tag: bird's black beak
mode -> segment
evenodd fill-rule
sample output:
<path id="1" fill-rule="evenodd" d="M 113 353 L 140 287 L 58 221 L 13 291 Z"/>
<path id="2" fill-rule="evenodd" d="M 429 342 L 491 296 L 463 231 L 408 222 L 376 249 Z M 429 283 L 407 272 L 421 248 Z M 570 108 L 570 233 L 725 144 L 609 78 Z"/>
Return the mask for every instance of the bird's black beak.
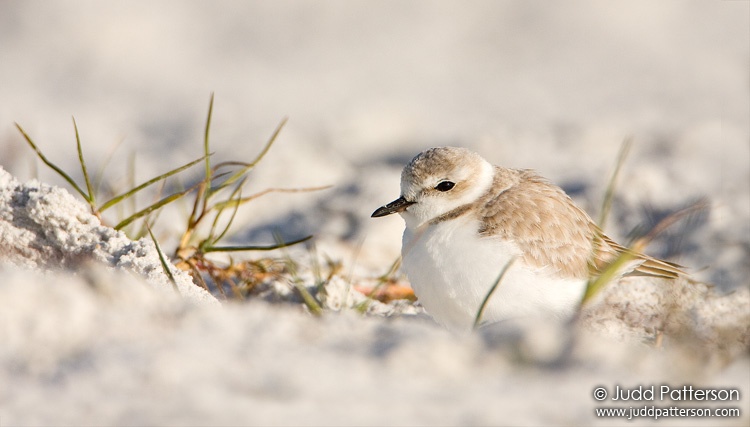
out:
<path id="1" fill-rule="evenodd" d="M 416 202 L 407 201 L 403 196 L 386 205 L 381 207 L 374 211 L 371 217 L 381 217 L 395 213 L 399 213 L 405 210 L 409 206 Z"/>

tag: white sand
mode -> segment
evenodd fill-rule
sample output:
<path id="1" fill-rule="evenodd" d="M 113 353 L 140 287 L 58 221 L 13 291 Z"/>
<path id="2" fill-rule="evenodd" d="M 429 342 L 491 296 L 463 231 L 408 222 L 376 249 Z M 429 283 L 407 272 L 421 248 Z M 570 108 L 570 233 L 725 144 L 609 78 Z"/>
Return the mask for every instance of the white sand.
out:
<path id="1" fill-rule="evenodd" d="M 30 269 L 61 268 L 76 270 L 85 270 L 86 265 L 100 262 L 117 269 L 131 271 L 144 278 L 158 290 L 164 290 L 172 286 L 161 265 L 153 242 L 145 238 L 135 242 L 128 239 L 123 233 L 101 225 L 99 220 L 88 211 L 86 206 L 63 189 L 34 182 L 22 185 L 0 167 L 0 240 L 1 251 L 0 262 Z M 172 269 L 178 291 L 188 299 L 208 303 L 216 301 L 209 293 L 194 285 L 189 275 L 177 269 Z"/>
<path id="2" fill-rule="evenodd" d="M 289 282 L 273 282 L 268 290 L 277 304 L 258 302 L 218 306 L 218 302 L 175 269 L 181 298 L 173 291 L 151 242 L 134 241 L 103 225 L 65 190 L 34 182 L 21 184 L 0 168 L 0 275 L 0 326 L 0 406 L 5 424 L 22 424 L 251 424 L 340 425 L 377 424 L 587 424 L 604 421 L 594 417 L 593 386 L 622 387 L 661 385 L 730 388 L 749 393 L 750 293 L 743 289 L 723 298 L 695 282 L 660 283 L 630 280 L 615 286 L 584 312 L 579 327 L 546 324 L 498 325 L 468 336 L 453 336 L 413 310 L 372 303 L 369 312 L 378 316 L 365 318 L 353 308 L 365 299 L 338 276 L 327 285 L 322 320 L 305 313 L 297 300 Z M 731 407 L 742 407 L 745 421 L 750 408 L 746 400 Z M 305 272 L 305 284 L 312 290 L 315 278 Z M 647 344 L 662 340 L 659 349 Z M 704 425 L 714 425 L 718 419 L 708 419 Z"/>
<path id="3" fill-rule="evenodd" d="M 741 389 L 741 402 L 680 402 L 681 407 L 739 407 L 743 418 L 640 420 L 638 425 L 747 425 L 750 417 L 750 360 L 748 355 L 750 243 L 750 3 L 743 1 L 661 2 L 530 1 L 470 2 L 167 2 L 131 3 L 7 1 L 0 3 L 0 291 L 0 425 L 293 425 L 623 425 L 623 419 L 594 418 L 592 389 L 660 385 Z M 540 324 L 496 327 L 466 336 L 450 335 L 412 307 L 373 304 L 367 317 L 348 309 L 364 298 L 349 288 L 348 275 L 365 282 L 386 271 L 399 252 L 401 219 L 369 220 L 374 209 L 398 196 L 398 173 L 405 162 L 427 146 L 455 144 L 474 149 L 496 164 L 535 169 L 565 187 L 595 217 L 620 142 L 632 134 L 635 147 L 623 171 L 608 232 L 623 241 L 630 229 L 705 196 L 712 210 L 687 225 L 678 224 L 648 250 L 688 266 L 696 279 L 717 284 L 714 290 L 684 281 L 668 287 L 648 281 L 624 281 L 583 314 L 579 328 Z M 208 95 L 217 92 L 212 137 L 215 160 L 251 160 L 283 116 L 291 120 L 249 184 L 252 189 L 334 184 L 330 191 L 300 195 L 271 195 L 250 204 L 237 217 L 235 243 L 272 243 L 274 228 L 291 238 L 314 233 L 320 253 L 344 262 L 344 273 L 327 287 L 326 315 L 316 320 L 301 307 L 287 282 L 268 283 L 264 301 L 221 305 L 177 270 L 178 297 L 164 274 L 150 240 L 133 241 L 101 223 L 68 191 L 31 180 L 33 155 L 14 128 L 13 120 L 24 126 L 48 157 L 70 172 L 79 170 L 70 115 L 75 115 L 91 169 L 100 168 L 115 142 L 125 139 L 106 170 L 106 184 L 124 189 L 128 152 L 137 151 L 139 181 L 199 156 Z M 164 210 L 155 227 L 167 253 L 171 253 L 188 205 Z M 37 172 L 44 183 L 64 184 L 40 163 Z M 672 401 L 626 402 L 624 406 L 672 406 Z M 114 208 L 103 220 L 112 225 L 119 215 Z M 304 271 L 305 285 L 312 287 L 312 273 Z"/>

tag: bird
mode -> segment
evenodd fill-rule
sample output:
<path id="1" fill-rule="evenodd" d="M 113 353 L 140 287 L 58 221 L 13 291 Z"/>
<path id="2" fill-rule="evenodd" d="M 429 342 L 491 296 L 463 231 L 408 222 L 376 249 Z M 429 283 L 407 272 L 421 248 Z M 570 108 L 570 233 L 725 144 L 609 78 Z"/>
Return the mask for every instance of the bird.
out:
<path id="1" fill-rule="evenodd" d="M 437 322 L 452 330 L 465 331 L 483 325 L 512 320 L 535 318 L 565 321 L 574 317 L 590 279 L 603 273 L 613 261 L 626 253 L 628 262 L 616 272 L 618 277 L 636 275 L 673 279 L 685 273 L 680 265 L 654 258 L 616 243 L 606 235 L 583 209 L 579 208 L 561 188 L 530 169 L 517 169 L 494 166 L 475 152 L 460 147 L 435 147 L 419 153 L 403 169 L 400 182 L 401 196 L 374 211 L 371 216 L 375 218 L 398 213 L 405 221 L 401 251 L 402 267 L 421 305 Z"/>

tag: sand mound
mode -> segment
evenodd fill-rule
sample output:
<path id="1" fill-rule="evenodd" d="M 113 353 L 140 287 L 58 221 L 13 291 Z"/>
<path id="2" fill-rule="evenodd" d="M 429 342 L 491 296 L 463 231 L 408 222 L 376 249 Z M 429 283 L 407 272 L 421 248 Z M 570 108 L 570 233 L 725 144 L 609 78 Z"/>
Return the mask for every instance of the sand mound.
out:
<path id="1" fill-rule="evenodd" d="M 153 242 L 147 239 L 131 241 L 123 233 L 102 225 L 97 218 L 90 213 L 84 204 L 77 200 L 65 190 L 34 181 L 22 184 L 0 167 L 0 264 L 8 264 L 31 269 L 65 269 L 76 270 L 86 263 L 98 262 L 118 270 L 129 271 L 143 278 L 156 289 L 171 291 L 171 284 L 162 267 Z M 208 303 L 216 303 L 215 299 L 202 289 L 194 286 L 189 275 L 174 268 L 173 273 L 180 293 L 187 299 Z"/>

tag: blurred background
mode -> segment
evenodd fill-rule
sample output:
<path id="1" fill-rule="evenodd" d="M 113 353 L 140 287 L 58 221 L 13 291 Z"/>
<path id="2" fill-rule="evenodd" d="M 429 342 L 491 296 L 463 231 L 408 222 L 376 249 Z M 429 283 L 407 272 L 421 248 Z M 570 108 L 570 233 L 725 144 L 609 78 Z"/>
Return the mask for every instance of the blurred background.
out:
<path id="1" fill-rule="evenodd" d="M 135 154 L 139 182 L 200 156 L 209 96 L 216 95 L 211 137 L 215 160 L 252 160 L 284 116 L 290 119 L 268 156 L 254 172 L 250 188 L 332 185 L 330 190 L 299 195 L 271 194 L 245 207 L 236 221 L 234 241 L 248 244 L 273 242 L 274 229 L 289 238 L 315 233 L 320 251 L 374 273 L 383 273 L 398 255 L 403 222 L 397 217 L 369 219 L 371 211 L 399 196 L 399 172 L 405 163 L 424 148 L 449 144 L 472 148 L 497 165 L 534 169 L 564 187 L 595 219 L 621 143 L 632 136 L 634 147 L 623 169 L 607 231 L 623 243 L 638 224 L 652 224 L 700 198 L 708 198 L 712 209 L 675 226 L 649 249 L 653 255 L 666 256 L 689 267 L 699 277 L 728 289 L 748 283 L 750 250 L 750 3 L 743 1 L 472 1 L 450 2 L 410 1 L 136 1 L 132 2 L 0 0 L 0 165 L 23 181 L 34 177 L 60 185 L 62 181 L 38 162 L 13 125 L 19 122 L 49 157 L 68 171 L 79 171 L 71 115 L 76 117 L 87 161 L 94 170 L 112 156 L 104 180 L 113 187 L 124 189 L 128 157 Z M 156 226 L 163 239 L 176 238 L 190 207 L 185 204 L 161 215 Z M 187 176 L 198 179 L 200 167 Z"/>

